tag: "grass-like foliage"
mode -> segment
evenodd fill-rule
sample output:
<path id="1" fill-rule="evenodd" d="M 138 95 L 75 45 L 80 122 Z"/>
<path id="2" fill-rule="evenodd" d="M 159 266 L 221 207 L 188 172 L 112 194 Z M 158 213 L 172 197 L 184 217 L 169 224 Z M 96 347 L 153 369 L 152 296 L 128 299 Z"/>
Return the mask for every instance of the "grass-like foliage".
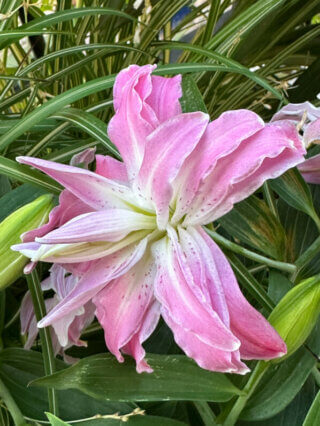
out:
<path id="1" fill-rule="evenodd" d="M 320 423 L 319 372 L 320 341 L 317 321 L 320 310 L 320 252 L 319 185 L 307 184 L 296 169 L 291 169 L 282 177 L 267 182 L 253 195 L 235 206 L 232 211 L 207 227 L 207 232 L 227 256 L 245 296 L 276 327 L 288 346 L 288 356 L 275 362 L 247 362 L 252 372 L 242 376 L 205 371 L 184 355 L 163 319 L 145 345 L 147 360 L 156 372 L 137 374 L 131 358 L 120 365 L 105 347 L 103 331 L 96 320 L 81 334 L 88 347 L 71 347 L 65 352 L 68 358 L 81 359 L 76 365 L 68 366 L 59 355 L 55 356 L 49 327 L 42 330 L 30 350 L 25 350 L 26 336 L 21 334 L 20 317 L 21 303 L 29 287 L 38 321 L 46 314 L 46 303 L 39 282 L 48 276 L 48 263 L 40 263 L 30 276 L 22 274 L 26 259 L 10 251 L 10 246 L 20 241 L 20 233 L 44 223 L 62 188 L 54 180 L 35 169 L 16 163 L 16 156 L 32 156 L 68 164 L 73 156 L 88 148 L 95 148 L 97 153 L 121 159 L 120 154 L 107 135 L 107 125 L 114 113 L 112 91 L 116 75 L 131 64 L 158 64 L 155 74 L 165 76 L 183 75 L 181 104 L 183 112 L 206 111 L 212 120 L 227 110 L 248 109 L 257 113 L 267 122 L 283 105 L 308 101 L 319 107 L 320 78 L 320 0 L 39 0 L 0 0 L 0 426 L 15 426 L 47 424 L 93 426 L 128 424 L 138 426 L 213 426 L 218 424 L 251 426 L 315 426 Z M 308 156 L 318 152 L 318 147 L 311 147 Z"/>

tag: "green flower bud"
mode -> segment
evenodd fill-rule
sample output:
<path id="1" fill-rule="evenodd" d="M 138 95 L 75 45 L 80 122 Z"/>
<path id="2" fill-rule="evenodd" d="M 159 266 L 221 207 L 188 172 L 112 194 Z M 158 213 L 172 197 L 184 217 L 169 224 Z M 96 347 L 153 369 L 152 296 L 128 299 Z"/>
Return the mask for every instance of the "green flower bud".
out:
<path id="1" fill-rule="evenodd" d="M 298 349 L 305 341 L 308 337 L 316 323 L 320 310 L 320 273 L 316 276 L 303 281 L 294 287 L 281 299 L 279 303 L 272 312 L 269 318 L 269 322 L 273 325 L 285 342 L 287 346 L 287 356 L 272 362 L 280 362 Z"/>
<path id="2" fill-rule="evenodd" d="M 25 232 L 31 230 L 40 226 L 47 221 L 49 213 L 53 207 L 52 196 L 48 194 L 41 196 L 32 202 L 20 208 L 3 220 L 0 224 L 0 290 L 1 290 L 13 283 L 22 273 L 24 267 L 29 259 L 18 252 L 13 251 L 9 248 L 13 245 L 21 242 L 20 235 Z"/>

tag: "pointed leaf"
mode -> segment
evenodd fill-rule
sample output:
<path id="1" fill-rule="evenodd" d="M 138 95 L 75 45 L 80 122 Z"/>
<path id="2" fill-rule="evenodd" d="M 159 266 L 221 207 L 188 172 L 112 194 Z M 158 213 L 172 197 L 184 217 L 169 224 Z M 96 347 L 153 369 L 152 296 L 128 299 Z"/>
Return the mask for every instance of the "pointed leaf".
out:
<path id="1" fill-rule="evenodd" d="M 37 352 L 18 348 L 7 348 L 0 352 L 0 377 L 12 395 L 23 414 L 27 417 L 42 420 L 47 420 L 43 412 L 48 411 L 47 389 L 38 387 L 29 387 L 28 383 L 37 378 L 44 375 L 43 358 L 41 352 Z M 97 414 L 113 414 L 117 412 L 120 414 L 124 414 L 132 412 L 136 405 L 122 402 L 100 402 L 76 390 L 65 390 L 57 392 L 59 405 L 59 415 L 66 421 L 93 416 Z M 56 359 L 56 366 L 58 370 L 64 369 L 68 366 L 61 361 Z"/>
<path id="2" fill-rule="evenodd" d="M 234 237 L 254 248 L 259 250 L 276 259 L 284 261 L 286 238 L 284 230 L 278 219 L 272 213 L 265 202 L 255 197 L 251 197 L 248 199 L 235 205 L 231 212 L 223 216 L 219 221 L 226 230 Z"/>
<path id="3" fill-rule="evenodd" d="M 320 392 L 319 390 L 317 396 L 312 405 L 303 424 L 303 426 L 310 426 L 319 425 L 320 423 Z"/>
<path id="4" fill-rule="evenodd" d="M 34 381 L 33 385 L 53 387 L 57 389 L 77 388 L 85 393 L 99 399 L 109 400 L 132 401 L 189 400 L 228 401 L 233 395 L 242 393 L 229 380 L 226 376 L 220 373 L 213 373 L 200 368 L 190 359 L 182 355 L 172 355 L 164 356 L 151 354 L 145 357 L 154 370 L 153 374 L 145 373 L 137 374 L 135 369 L 133 360 L 128 359 L 121 365 L 111 354 L 102 354 L 83 359 L 68 369 Z"/>
<path id="5" fill-rule="evenodd" d="M 312 198 L 310 190 L 308 186 L 297 169 L 291 169 L 278 178 L 270 181 L 270 184 L 273 190 L 278 193 L 280 197 L 284 200 L 291 206 L 307 214 L 314 219 L 316 215 L 313 205 Z"/>

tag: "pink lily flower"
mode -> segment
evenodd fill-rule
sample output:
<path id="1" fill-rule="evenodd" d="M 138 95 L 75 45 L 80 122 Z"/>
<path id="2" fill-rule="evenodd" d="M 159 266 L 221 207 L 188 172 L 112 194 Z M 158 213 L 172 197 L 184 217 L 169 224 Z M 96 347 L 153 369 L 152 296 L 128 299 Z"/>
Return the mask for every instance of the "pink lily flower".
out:
<path id="1" fill-rule="evenodd" d="M 108 126 L 109 137 L 119 150 L 124 163 L 107 156 L 96 155 L 96 172 L 30 157 L 19 157 L 17 161 L 38 168 L 62 184 L 75 198 L 89 207 L 90 211 L 76 216 L 32 241 L 13 247 L 35 261 L 41 260 L 61 264 L 81 277 L 76 286 L 38 325 L 44 327 L 57 321 L 92 300 L 96 307 L 96 316 L 104 329 L 106 346 L 123 363 L 123 352 L 135 358 L 138 372 L 152 372 L 151 367 L 147 364 L 142 344 L 154 330 L 161 315 L 172 330 L 176 341 L 182 349 L 202 367 L 208 370 L 244 374 L 250 370 L 240 359 L 270 359 L 286 354 L 285 343 L 262 315 L 250 305 L 241 292 L 233 272 L 224 254 L 206 233 L 202 226 L 212 222 L 231 210 L 234 204 L 246 198 L 260 187 L 265 180 L 276 177 L 303 161 L 305 150 L 293 123 L 265 124 L 259 116 L 247 110 L 228 111 L 210 123 L 207 113 L 197 112 L 182 114 L 179 102 L 181 95 L 181 76 L 166 78 L 151 75 L 155 66 L 148 65 L 141 67 L 132 65 L 117 76 L 114 88 L 114 102 L 115 114 Z"/>
<path id="2" fill-rule="evenodd" d="M 70 312 L 65 316 L 59 320 L 55 321 L 52 325 L 51 336 L 55 355 L 59 354 L 63 356 L 66 361 L 70 361 L 72 359 L 63 352 L 73 345 L 80 346 L 86 346 L 86 342 L 80 340 L 80 336 L 83 330 L 93 321 L 95 313 L 95 306 L 90 300 L 84 306 Z M 66 270 L 55 263 L 50 270 L 50 276 L 41 283 L 42 291 L 54 290 L 55 296 L 45 299 L 46 309 L 48 313 L 65 298 L 76 285 L 78 278 L 72 275 L 66 276 Z M 27 350 L 33 346 L 38 334 L 38 329 L 31 297 L 29 290 L 25 295 L 22 301 L 20 314 L 21 328 L 21 334 L 27 334 L 28 338 L 24 346 Z"/>
<path id="3" fill-rule="evenodd" d="M 320 143 L 320 109 L 307 102 L 302 103 L 288 104 L 277 112 L 272 118 L 272 122 L 279 122 L 287 121 L 291 122 L 298 127 L 303 134 L 303 140 L 306 147 L 313 143 Z M 298 168 L 306 182 L 313 184 L 320 184 L 320 153 L 306 160 L 298 166 Z"/>

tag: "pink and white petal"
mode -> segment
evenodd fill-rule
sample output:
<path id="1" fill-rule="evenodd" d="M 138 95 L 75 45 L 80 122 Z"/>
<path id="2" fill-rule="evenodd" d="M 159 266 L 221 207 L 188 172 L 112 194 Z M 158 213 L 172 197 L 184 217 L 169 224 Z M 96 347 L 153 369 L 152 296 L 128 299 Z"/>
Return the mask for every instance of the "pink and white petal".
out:
<path id="1" fill-rule="evenodd" d="M 126 167 L 124 163 L 120 161 L 109 156 L 96 155 L 96 168 L 95 172 L 100 175 L 112 180 L 114 180 L 124 184 L 128 184 L 128 179 Z"/>
<path id="2" fill-rule="evenodd" d="M 123 352 L 130 355 L 135 359 L 136 363 L 136 369 L 138 373 L 146 372 L 150 373 L 154 371 L 152 369 L 149 365 L 144 358 L 145 358 L 145 351 L 142 344 L 152 333 L 155 329 L 159 321 L 160 315 L 160 305 L 155 299 L 150 305 L 147 310 L 142 321 L 141 327 L 139 330 L 122 349 L 122 353 Z"/>
<path id="3" fill-rule="evenodd" d="M 66 271 L 67 272 L 78 278 L 81 277 L 88 272 L 89 269 L 93 267 L 93 265 L 99 261 L 100 260 L 94 260 L 92 261 L 87 261 L 76 263 L 65 263 L 61 265 Z"/>
<path id="4" fill-rule="evenodd" d="M 200 226 L 196 231 L 189 230 L 195 237 L 197 231 L 197 240 L 202 244 L 207 246 L 216 262 L 217 270 L 220 277 L 224 293 L 229 310 L 230 320 L 230 327 L 232 331 L 241 341 L 240 352 L 241 357 L 245 359 L 270 359 L 282 356 L 286 353 L 286 346 L 284 342 L 277 332 L 261 314 L 254 308 L 250 304 L 243 295 L 239 287 L 231 267 L 228 261 L 223 253 L 213 240 L 209 237 Z"/>
<path id="5" fill-rule="evenodd" d="M 310 102 L 306 101 L 307 102 L 292 104 L 294 103 L 288 104 L 279 110 L 272 118 L 272 122 L 280 120 L 288 120 L 292 121 L 296 123 L 300 122 L 305 114 L 306 114 L 309 121 L 313 121 L 320 117 L 320 109 L 313 106 Z"/>
<path id="6" fill-rule="evenodd" d="M 179 100 L 182 96 L 181 79 L 181 75 L 177 75 L 171 78 L 167 78 L 159 76 L 151 76 L 152 86 L 152 91 L 146 100 L 147 103 L 151 106 L 157 117 L 160 124 L 170 118 L 176 115 L 181 114 L 181 106 Z"/>
<path id="7" fill-rule="evenodd" d="M 224 293 L 221 276 L 219 275 L 216 261 L 213 257 L 211 252 L 207 245 L 203 243 L 197 232 L 194 228 L 190 227 L 186 230 L 180 227 L 179 228 L 179 238 L 182 249 L 185 254 L 188 265 L 192 265 L 195 264 L 195 260 L 198 259 L 196 266 L 201 266 L 202 278 L 193 267 L 194 272 L 193 274 L 195 282 L 199 285 L 200 281 L 206 295 L 206 301 L 219 316 L 219 317 L 228 328 L 230 328 L 230 320 L 228 307 Z M 181 265 L 185 271 L 185 266 Z"/>
<path id="8" fill-rule="evenodd" d="M 147 245 L 148 240 L 144 239 L 137 244 L 133 244 L 117 252 L 103 258 L 98 261 L 93 263 L 91 268 L 85 273 L 71 292 L 45 317 L 39 322 L 38 327 L 44 327 L 49 325 L 68 314 L 71 310 L 75 310 L 83 306 L 108 284 L 111 280 L 115 279 L 124 274 L 128 271 L 140 260 L 144 253 Z"/>
<path id="9" fill-rule="evenodd" d="M 306 160 L 298 166 L 298 168 L 303 177 L 306 181 L 307 182 L 313 184 L 319 184 L 320 182 L 320 154 L 319 154 Z"/>
<path id="10" fill-rule="evenodd" d="M 23 270 L 24 274 L 28 275 L 29 274 L 34 270 L 37 265 L 37 262 L 29 262 L 24 268 Z"/>
<path id="11" fill-rule="evenodd" d="M 94 304 L 90 301 L 84 305 L 84 313 L 75 317 L 68 330 L 68 337 L 69 345 L 86 346 L 86 343 L 80 340 L 81 333 L 85 330 L 87 326 L 91 324 L 94 319 L 95 315 L 96 308 Z"/>
<path id="12" fill-rule="evenodd" d="M 306 127 L 303 138 L 306 146 L 307 147 L 312 143 L 319 143 L 320 141 L 320 118 L 312 122 Z"/>
<path id="13" fill-rule="evenodd" d="M 115 355 L 119 362 L 123 362 L 123 358 L 121 354 L 120 349 L 128 343 L 132 338 L 141 328 L 143 320 L 153 298 L 153 286 L 156 270 L 154 262 L 150 254 L 146 254 L 141 260 L 126 273 L 111 282 L 95 295 L 93 302 L 96 306 L 96 316 L 104 330 L 106 344 L 111 353 Z"/>
<path id="14" fill-rule="evenodd" d="M 183 163 L 189 154 L 194 150 L 205 130 L 209 119 L 208 115 L 200 112 L 181 114 L 170 119 L 159 126 L 148 138 L 148 142 L 146 146 L 144 157 L 136 184 L 136 190 L 148 199 L 154 202 L 157 214 L 157 221 L 159 229 L 164 229 L 168 221 L 169 213 L 169 206 L 173 193 L 172 185 Z"/>
<path id="15" fill-rule="evenodd" d="M 74 268 L 79 269 L 79 273 L 75 275 L 83 275 L 80 269 L 87 270 L 87 265 L 83 268 L 80 266 L 94 262 L 103 257 L 108 256 L 117 251 L 133 243 L 135 243 L 148 236 L 150 237 L 154 234 L 147 230 L 133 232 L 123 239 L 117 242 L 105 242 L 101 241 L 84 243 L 58 244 L 48 245 L 41 245 L 37 251 L 33 252 L 29 250 L 30 254 L 37 258 L 37 260 L 39 255 L 41 261 L 52 262 L 62 264 L 64 268 Z M 24 244 L 13 248 L 21 249 L 24 253 Z"/>
<path id="16" fill-rule="evenodd" d="M 69 343 L 69 329 L 75 318 L 79 315 L 83 315 L 84 313 L 84 308 L 82 307 L 74 311 L 70 311 L 65 315 L 61 318 L 53 322 L 51 325 L 58 339 L 59 343 L 61 347 L 67 347 Z"/>
<path id="17" fill-rule="evenodd" d="M 29 324 L 29 326 L 27 330 L 28 335 L 27 336 L 27 340 L 24 345 L 24 348 L 28 350 L 32 347 L 36 340 L 38 335 L 38 331 L 37 322 L 34 314 Z"/>
<path id="18" fill-rule="evenodd" d="M 199 339 L 197 335 L 187 330 L 182 326 L 174 322 L 169 313 L 164 307 L 161 312 L 164 319 L 173 332 L 176 343 L 183 349 L 187 356 L 195 360 L 199 366 L 207 370 L 225 373 L 230 373 L 245 374 L 250 371 L 234 354 L 240 351 L 233 352 L 220 350 L 209 345 Z"/>
<path id="19" fill-rule="evenodd" d="M 244 140 L 234 152 L 218 161 L 216 166 L 200 187 L 199 192 L 192 204 L 183 225 L 192 225 L 205 224 L 217 219 L 231 210 L 234 204 L 246 198 L 256 190 L 268 179 L 278 177 L 286 171 L 304 161 L 305 148 L 298 133 L 293 125 L 286 121 L 267 125 L 248 139 Z"/>
<path id="20" fill-rule="evenodd" d="M 93 148 L 89 148 L 79 153 L 74 155 L 71 159 L 70 164 L 72 166 L 84 165 L 85 168 L 88 169 L 88 165 L 94 161 L 96 148 L 95 147 Z"/>
<path id="21" fill-rule="evenodd" d="M 28 291 L 23 298 L 21 303 L 20 316 L 21 330 L 21 334 L 26 334 L 27 332 L 30 327 L 31 322 L 34 316 L 34 310 L 31 295 L 29 291 Z"/>
<path id="22" fill-rule="evenodd" d="M 25 256 L 31 259 L 32 262 L 36 262 L 41 259 L 42 255 L 43 255 L 50 249 L 50 245 L 41 245 L 40 243 L 34 242 L 29 242 L 27 243 L 23 243 L 14 245 L 9 248 L 14 251 L 18 251 L 24 255 Z"/>
<path id="23" fill-rule="evenodd" d="M 222 114 L 215 120 L 208 125 L 200 141 L 192 153 L 186 160 L 183 165 L 175 182 L 176 190 L 176 208 L 172 221 L 179 221 L 188 211 L 189 207 L 197 192 L 200 184 L 214 168 L 218 160 L 229 155 L 238 148 L 241 142 L 251 136 L 264 127 L 264 122 L 258 115 L 248 110 L 237 110 L 233 111 L 228 111 Z"/>
<path id="24" fill-rule="evenodd" d="M 109 123 L 108 128 L 108 134 L 111 140 L 117 147 L 126 165 L 129 179 L 130 180 L 136 175 L 140 167 L 142 161 L 147 135 L 151 133 L 157 124 L 155 120 L 155 115 L 151 108 L 145 101 L 152 91 L 151 73 L 156 66 L 148 65 L 141 67 L 133 65 L 118 74 L 114 87 L 114 105 L 116 113 Z"/>
<path id="25" fill-rule="evenodd" d="M 97 174 L 84 169 L 40 159 L 29 157 L 17 157 L 18 162 L 32 166 L 42 171 L 54 179 L 79 198 L 86 204 L 90 206 L 95 210 L 99 210 L 107 208 L 127 208 L 127 202 L 132 202 L 134 199 L 131 190 L 127 187 Z"/>
<path id="26" fill-rule="evenodd" d="M 86 213 L 91 212 L 92 208 L 67 190 L 65 190 L 60 194 L 59 201 L 59 205 L 53 208 L 50 213 L 48 222 L 42 226 L 36 229 L 29 231 L 25 233 L 21 236 L 23 242 L 29 242 L 34 241 L 36 237 L 41 237 L 49 232 L 55 228 L 61 226 L 65 223 L 77 216 Z"/>
<path id="27" fill-rule="evenodd" d="M 153 250 L 157 265 L 158 271 L 155 283 L 155 296 L 164 308 L 168 311 L 174 322 L 183 327 L 188 331 L 197 335 L 198 339 L 215 348 L 228 351 L 233 351 L 239 348 L 240 342 L 224 324 L 217 314 L 205 304 L 199 300 L 199 290 L 195 292 L 196 282 L 190 285 L 190 281 L 186 279 L 174 247 L 172 242 L 166 237 L 153 245 Z"/>
<path id="28" fill-rule="evenodd" d="M 156 225 L 154 216 L 150 216 L 130 210 L 120 209 L 109 209 L 85 214 L 78 216 L 59 228 L 52 231 L 46 235 L 40 238 L 36 238 L 36 242 L 44 244 L 65 244 L 83 242 L 105 241 L 114 242 L 122 239 L 132 232 L 143 229 L 154 229 Z"/>

